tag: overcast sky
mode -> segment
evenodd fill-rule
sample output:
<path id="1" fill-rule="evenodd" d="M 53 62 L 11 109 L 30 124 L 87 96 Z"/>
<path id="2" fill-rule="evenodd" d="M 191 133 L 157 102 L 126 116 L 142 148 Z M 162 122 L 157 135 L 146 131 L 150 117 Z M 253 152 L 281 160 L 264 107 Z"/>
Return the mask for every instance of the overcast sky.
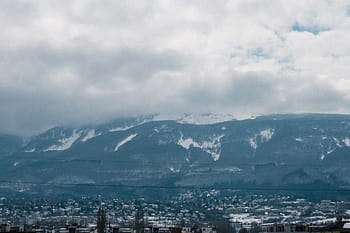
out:
<path id="1" fill-rule="evenodd" d="M 341 1 L 251 0 L 220 1 L 206 0 L 129 0 L 125 1 L 105 0 L 67 0 L 47 1 L 1 0 L 0 8 L 0 132 L 30 134 L 54 125 L 85 123 L 106 120 L 114 117 L 153 113 L 175 114 L 185 112 L 214 112 L 231 113 L 238 118 L 259 114 L 315 112 L 350 113 L 350 2 L 346 0 Z"/>

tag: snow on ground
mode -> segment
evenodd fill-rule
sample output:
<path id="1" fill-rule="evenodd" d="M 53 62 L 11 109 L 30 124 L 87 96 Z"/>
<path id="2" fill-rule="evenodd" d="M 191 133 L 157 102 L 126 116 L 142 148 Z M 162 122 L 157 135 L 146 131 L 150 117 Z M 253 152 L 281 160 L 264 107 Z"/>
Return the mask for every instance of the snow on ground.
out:
<path id="1" fill-rule="evenodd" d="M 50 147 L 44 150 L 45 152 L 48 151 L 57 151 L 66 150 L 70 148 L 74 143 L 76 140 L 80 138 L 81 134 L 81 132 L 77 132 L 76 130 L 73 130 L 73 132 L 71 136 L 67 138 L 60 139 L 58 140 L 59 144 L 53 145 Z"/>
<path id="2" fill-rule="evenodd" d="M 214 160 L 215 161 L 217 161 L 219 159 L 221 150 L 221 145 L 220 141 L 223 136 L 224 138 L 224 135 L 220 135 L 212 138 L 211 141 L 206 141 L 200 142 L 200 143 L 195 141 L 191 138 L 188 138 L 184 139 L 182 134 L 180 138 L 177 143 L 177 144 L 188 150 L 191 146 L 194 147 L 199 148 L 206 152 L 210 154 Z"/>
<path id="3" fill-rule="evenodd" d="M 95 129 L 90 130 L 88 132 L 85 136 L 85 137 L 82 138 L 81 141 L 84 142 L 88 140 L 101 135 L 101 133 L 97 133 L 96 134 Z"/>
<path id="4" fill-rule="evenodd" d="M 303 139 L 301 138 L 295 138 L 295 141 L 302 142 L 303 142 Z"/>
<path id="5" fill-rule="evenodd" d="M 135 137 L 137 136 L 137 133 L 133 134 L 131 134 L 131 135 L 127 137 L 117 144 L 114 150 L 114 151 L 118 151 L 119 148 L 130 141 Z"/>
<path id="6" fill-rule="evenodd" d="M 243 224 L 247 224 L 248 223 L 250 224 L 256 222 L 254 223 L 259 223 L 261 222 L 261 218 L 255 216 L 251 216 L 251 214 L 247 213 L 244 213 L 240 214 L 230 214 L 229 217 L 230 222 L 239 222 Z"/>
<path id="7" fill-rule="evenodd" d="M 321 219 L 311 222 L 318 225 L 322 225 L 321 224 L 323 225 L 332 223 L 336 222 L 336 218 L 329 218 L 323 219 L 324 218 L 321 216 L 319 218 L 323 218 Z"/>

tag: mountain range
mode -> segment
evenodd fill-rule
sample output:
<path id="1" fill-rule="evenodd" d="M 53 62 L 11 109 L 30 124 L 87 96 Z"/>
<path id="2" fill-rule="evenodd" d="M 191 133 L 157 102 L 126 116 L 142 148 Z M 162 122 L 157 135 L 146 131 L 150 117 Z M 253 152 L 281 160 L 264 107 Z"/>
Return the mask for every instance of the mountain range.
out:
<path id="1" fill-rule="evenodd" d="M 138 189 L 131 192 L 142 194 L 146 189 L 153 189 L 152 193 L 159 193 L 157 187 L 170 190 L 204 188 L 286 191 L 298 190 L 312 192 L 332 191 L 347 192 L 350 186 L 350 116 L 333 114 L 298 114 L 270 115 L 235 121 L 231 115 L 208 114 L 197 117 L 187 114 L 180 118 L 166 120 L 156 115 L 118 119 L 102 124 L 74 127 L 54 127 L 40 134 L 25 139 L 18 136 L 0 134 L 0 175 L 1 189 L 4 194 L 24 194 L 49 195 L 60 193 L 76 193 L 80 195 L 93 192 L 115 192 L 122 189 Z"/>

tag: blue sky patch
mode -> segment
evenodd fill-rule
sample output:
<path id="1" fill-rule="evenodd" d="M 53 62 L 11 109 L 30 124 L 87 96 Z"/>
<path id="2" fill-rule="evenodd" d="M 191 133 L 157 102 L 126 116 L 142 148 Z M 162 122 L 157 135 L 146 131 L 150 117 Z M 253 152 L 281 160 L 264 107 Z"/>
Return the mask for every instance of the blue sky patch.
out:
<path id="1" fill-rule="evenodd" d="M 271 56 L 262 49 L 264 48 L 259 47 L 258 48 L 252 49 L 250 52 L 251 55 L 256 57 L 271 58 Z"/>
<path id="2" fill-rule="evenodd" d="M 302 25 L 297 22 L 292 26 L 292 31 L 305 32 L 309 32 L 315 35 L 317 35 L 321 32 L 331 30 L 328 28 L 316 26 L 312 26 L 310 27 Z"/>

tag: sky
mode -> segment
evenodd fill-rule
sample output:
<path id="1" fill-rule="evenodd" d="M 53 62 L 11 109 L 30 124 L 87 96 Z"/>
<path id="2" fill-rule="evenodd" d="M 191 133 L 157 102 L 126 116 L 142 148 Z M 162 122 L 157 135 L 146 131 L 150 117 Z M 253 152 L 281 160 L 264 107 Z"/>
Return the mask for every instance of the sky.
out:
<path id="1" fill-rule="evenodd" d="M 104 121 L 113 118 L 155 113 L 165 114 L 217 112 L 229 113 L 238 118 L 264 114 L 317 112 L 321 113 L 350 113 L 350 2 L 346 0 L 299 0 L 218 0 L 129 0 L 125 1 L 99 0 L 1 0 L 0 8 L 0 132 L 30 135 L 55 125 L 81 124 Z"/>

